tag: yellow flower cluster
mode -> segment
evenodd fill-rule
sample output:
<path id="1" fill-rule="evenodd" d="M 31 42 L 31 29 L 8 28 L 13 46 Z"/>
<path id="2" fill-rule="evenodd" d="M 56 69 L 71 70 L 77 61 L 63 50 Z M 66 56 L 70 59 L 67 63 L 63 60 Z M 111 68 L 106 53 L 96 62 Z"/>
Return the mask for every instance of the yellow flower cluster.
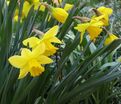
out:
<path id="1" fill-rule="evenodd" d="M 15 67 L 20 69 L 19 79 L 20 79 L 24 77 L 30 72 L 31 76 L 35 77 L 36 76 L 40 75 L 42 72 L 44 72 L 45 69 L 44 69 L 44 66 L 42 66 L 53 62 L 54 61 L 48 57 L 48 56 L 52 55 L 57 52 L 56 51 L 59 49 L 56 47 L 52 43 L 58 43 L 61 44 L 61 41 L 56 37 L 56 35 L 58 33 L 59 26 L 55 26 L 50 29 L 50 30 L 45 33 L 45 34 L 44 33 L 42 37 L 38 38 L 37 37 L 31 37 L 23 41 L 23 45 L 28 46 L 30 49 L 27 48 L 23 48 L 21 52 L 21 55 L 14 55 L 14 56 L 12 56 L 9 59 L 10 64 Z M 30 49 L 32 49 L 31 51 Z"/>
<path id="2" fill-rule="evenodd" d="M 24 20 L 25 16 L 26 18 L 28 14 L 30 9 L 31 9 L 32 6 L 34 6 L 34 10 L 37 10 L 39 7 L 40 5 L 40 9 L 39 10 L 44 12 L 46 7 L 47 7 L 53 17 L 58 21 L 62 23 L 64 23 L 66 20 L 68 16 L 68 11 L 72 9 L 73 5 L 71 4 L 67 4 L 69 3 L 65 4 L 64 8 L 54 7 L 50 5 L 46 4 L 48 3 L 43 3 L 42 1 L 42 3 L 38 0 L 25 0 L 24 4 L 23 5 L 22 13 L 21 20 L 21 22 L 23 18 Z M 19 11 L 17 8 L 14 15 L 14 21 L 18 21 L 18 17 Z M 62 1 L 63 0 L 57 1 L 59 0 L 55 1 L 52 2 L 56 3 L 58 2 L 61 3 Z"/>
<path id="3" fill-rule="evenodd" d="M 90 38 L 90 39 L 94 41 L 100 34 L 102 31 L 103 30 L 102 27 L 110 25 L 109 24 L 109 18 L 113 11 L 111 8 L 107 8 L 103 6 L 101 7 L 97 8 L 99 9 L 94 9 L 94 10 L 96 14 L 97 15 L 93 16 L 89 22 L 79 24 L 74 28 L 77 30 L 80 32 L 81 32 L 80 38 L 81 36 L 81 41 L 82 43 L 83 36 L 86 30 L 89 34 Z M 110 37 L 110 34 L 107 35 L 109 35 L 107 39 L 106 39 L 104 44 L 107 45 L 113 41 L 113 40 L 117 39 L 115 35 L 112 36 L 112 33 Z"/>
<path id="4" fill-rule="evenodd" d="M 20 69 L 19 79 L 24 77 L 29 73 L 34 77 L 40 75 L 43 71 L 44 73 L 44 65 L 48 64 L 53 62 L 51 58 L 48 57 L 54 54 L 55 54 L 58 49 L 58 48 L 53 45 L 52 43 L 56 43 L 61 44 L 61 42 L 56 36 L 57 32 L 58 34 L 59 26 L 54 26 L 48 31 L 40 37 L 39 38 L 34 36 L 27 39 L 23 41 L 23 45 L 29 47 L 29 49 L 27 48 L 23 48 L 21 52 L 21 55 L 15 55 L 9 58 L 9 63 L 15 67 Z M 107 8 L 102 6 L 97 9 L 92 9 L 94 10 L 96 15 L 92 16 L 92 18 L 91 19 L 87 18 L 82 18 L 84 19 L 83 23 L 77 24 L 76 28 L 75 26 L 74 28 L 80 32 L 81 32 L 81 43 L 85 32 L 88 32 L 89 35 L 91 40 L 94 41 L 100 34 L 103 30 L 103 26 L 104 27 L 109 25 L 109 18 L 113 11 L 111 8 Z M 29 11 L 33 4 L 35 10 L 37 10 L 40 5 L 42 5 L 41 6 L 40 10 L 44 11 L 46 7 L 49 11 L 50 11 L 51 15 L 58 21 L 64 24 L 68 16 L 68 11 L 74 6 L 70 4 L 65 4 L 65 6 L 64 8 L 54 7 L 46 3 L 40 3 L 39 0 L 26 0 L 23 5 L 22 18 L 22 19 L 27 16 Z M 104 45 L 108 45 L 109 44 L 116 39 L 118 39 L 118 37 L 113 34 L 111 34 L 109 33 L 104 43 Z M 18 21 L 18 10 L 16 10 L 14 16 L 14 20 Z M 57 1 L 61 3 L 63 1 L 53 0 L 53 2 L 57 2 Z M 87 20 L 89 21 L 84 21 Z"/>

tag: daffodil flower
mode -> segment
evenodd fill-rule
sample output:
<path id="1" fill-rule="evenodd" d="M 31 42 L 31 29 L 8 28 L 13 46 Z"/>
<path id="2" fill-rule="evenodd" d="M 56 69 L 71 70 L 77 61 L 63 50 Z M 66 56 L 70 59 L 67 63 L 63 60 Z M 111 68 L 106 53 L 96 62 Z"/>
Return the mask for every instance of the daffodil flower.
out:
<path id="1" fill-rule="evenodd" d="M 10 64 L 15 67 L 20 69 L 20 73 L 18 78 L 20 79 L 23 78 L 30 72 L 31 76 L 35 77 L 38 76 L 43 73 L 45 69 L 44 69 L 43 65 L 52 63 L 53 61 L 51 59 L 44 55 L 43 54 L 45 50 L 45 49 L 44 45 L 43 45 L 36 47 L 34 50 L 30 51 L 29 49 L 23 48 L 21 52 L 21 55 L 15 55 L 10 57 L 9 60 Z"/>
<path id="2" fill-rule="evenodd" d="M 101 27 L 103 26 L 103 22 L 102 21 L 98 21 L 98 20 L 97 18 L 93 19 L 89 22 L 87 23 L 78 24 L 77 27 L 74 28 L 79 31 L 80 33 L 81 31 L 81 41 L 82 43 L 83 36 L 86 30 L 88 32 L 91 40 L 93 40 L 98 37 L 99 34 L 101 33 L 102 29 Z"/>
<path id="3" fill-rule="evenodd" d="M 66 23 L 65 22 L 68 16 L 68 13 L 62 8 L 58 8 L 52 7 L 51 12 L 52 16 L 57 20 L 62 23 Z"/>
<path id="4" fill-rule="evenodd" d="M 117 36 L 113 34 L 109 34 L 104 43 L 104 45 L 108 45 L 115 40 L 119 38 Z"/>
<path id="5" fill-rule="evenodd" d="M 53 55 L 56 51 L 58 48 L 55 47 L 51 44 L 54 43 L 59 43 L 60 45 L 61 41 L 56 37 L 55 37 L 58 31 L 59 27 L 57 26 L 55 26 L 53 27 L 43 35 L 43 37 L 39 39 L 40 38 L 35 37 L 31 37 L 23 41 L 23 43 L 25 46 L 29 45 L 29 47 L 34 48 L 38 46 L 39 45 L 44 44 L 45 46 L 45 53 L 44 54 L 48 56 L 51 55 Z"/>
<path id="6" fill-rule="evenodd" d="M 50 6 L 51 5 L 46 4 L 46 6 L 50 11 L 51 15 L 58 21 L 62 23 L 66 23 L 65 22 L 68 16 L 68 13 L 62 8 Z"/>
<path id="7" fill-rule="evenodd" d="M 62 23 L 66 23 L 65 22 L 68 16 L 68 11 L 72 9 L 73 5 L 71 4 L 66 3 L 64 7 L 65 8 L 54 7 L 47 4 L 45 4 L 46 6 L 49 10 L 51 14 L 49 17 L 48 22 L 50 19 L 52 15 L 57 21 L 58 21 Z M 55 1 L 55 2 L 59 2 L 57 1 L 59 0 Z"/>

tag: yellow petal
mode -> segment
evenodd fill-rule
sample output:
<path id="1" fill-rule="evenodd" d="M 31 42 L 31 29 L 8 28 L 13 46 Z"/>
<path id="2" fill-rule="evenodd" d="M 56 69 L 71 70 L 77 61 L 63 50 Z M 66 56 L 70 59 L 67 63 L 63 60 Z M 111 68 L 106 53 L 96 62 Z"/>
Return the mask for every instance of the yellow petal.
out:
<path id="1" fill-rule="evenodd" d="M 45 33 L 43 38 L 45 39 L 53 37 L 56 35 L 57 35 L 59 27 L 60 26 L 55 25 L 57 26 L 55 26 L 50 29 Z"/>
<path id="2" fill-rule="evenodd" d="M 91 20 L 90 25 L 93 26 L 97 27 L 101 27 L 105 24 L 101 21 L 99 21 Z"/>
<path id="3" fill-rule="evenodd" d="M 54 38 L 49 39 L 50 42 L 57 43 L 61 44 L 62 42 L 56 37 L 52 37 Z"/>
<path id="4" fill-rule="evenodd" d="M 28 70 L 24 68 L 25 69 L 20 69 L 20 71 L 18 79 L 22 79 L 23 78 L 28 74 Z"/>
<path id="5" fill-rule="evenodd" d="M 37 3 L 41 1 L 38 0 L 32 0 L 33 3 Z"/>
<path id="6" fill-rule="evenodd" d="M 33 57 L 37 57 L 45 52 L 45 44 L 44 43 L 40 43 L 37 47 L 32 50 L 32 55 Z"/>
<path id="7" fill-rule="evenodd" d="M 23 11 L 22 11 L 25 17 L 27 17 L 28 14 L 31 7 L 31 6 L 28 1 L 25 1 L 23 5 Z"/>
<path id="8" fill-rule="evenodd" d="M 56 47 L 49 42 L 44 43 L 46 44 L 45 47 L 46 45 L 46 50 L 56 49 Z"/>
<path id="9" fill-rule="evenodd" d="M 105 14 L 103 19 L 101 19 L 104 24 L 104 26 L 108 26 L 109 24 L 109 17 L 106 15 Z"/>
<path id="10" fill-rule="evenodd" d="M 8 59 L 11 65 L 17 68 L 22 68 L 26 63 L 27 62 L 25 58 L 17 55 L 15 55 L 13 56 Z"/>
<path id="11" fill-rule="evenodd" d="M 26 48 L 22 48 L 21 55 L 21 56 L 25 57 L 29 57 L 31 53 L 31 51 L 30 50 Z"/>
<path id="12" fill-rule="evenodd" d="M 46 50 L 44 54 L 46 56 L 50 56 L 55 54 L 57 50 L 58 49 L 53 49 L 49 50 Z"/>
<path id="13" fill-rule="evenodd" d="M 49 64 L 53 62 L 54 61 L 46 56 L 42 55 L 40 55 L 37 60 L 38 60 L 40 64 Z"/>
<path id="14" fill-rule="evenodd" d="M 88 27 L 89 27 L 90 23 L 85 23 L 81 24 L 78 24 L 76 28 L 75 26 L 74 29 L 79 30 L 77 31 L 81 32 L 80 37 L 80 44 L 83 40 L 83 37 L 85 32 Z"/>
<path id="15" fill-rule="evenodd" d="M 75 29 L 79 31 L 79 32 L 83 32 L 87 29 L 90 24 L 91 23 L 84 23 L 82 24 L 78 24 L 77 27 L 73 28 Z"/>
<path id="16" fill-rule="evenodd" d="M 28 44 L 30 48 L 34 48 L 35 47 L 40 43 L 40 39 L 39 39 L 36 37 L 31 37 L 29 38 L 24 40 L 23 43 L 26 47 Z"/>
<path id="17" fill-rule="evenodd" d="M 46 52 L 45 50 L 44 55 L 49 56 L 53 55 L 54 54 L 55 54 L 58 49 L 58 48 L 53 46 L 52 44 L 48 42 L 47 44 L 46 42 Z"/>
<path id="18" fill-rule="evenodd" d="M 99 23 L 100 21 L 100 27 L 101 25 L 104 26 L 102 25 L 107 26 L 109 23 L 108 24 L 109 20 L 109 16 L 107 15 L 103 15 L 105 14 L 102 15 L 97 17 L 93 17 L 91 21 L 91 23 L 95 23 L 93 22 L 97 23 L 95 22 Z M 101 24 L 101 22 L 102 22 L 102 23 Z"/>
<path id="19" fill-rule="evenodd" d="M 64 10 L 68 11 L 72 9 L 73 5 L 71 4 L 67 4 L 69 3 L 65 4 L 64 9 Z"/>
<path id="20" fill-rule="evenodd" d="M 100 6 L 97 10 L 103 14 L 110 16 L 113 12 L 114 11 L 110 8 L 107 8 L 103 6 L 101 8 Z"/>

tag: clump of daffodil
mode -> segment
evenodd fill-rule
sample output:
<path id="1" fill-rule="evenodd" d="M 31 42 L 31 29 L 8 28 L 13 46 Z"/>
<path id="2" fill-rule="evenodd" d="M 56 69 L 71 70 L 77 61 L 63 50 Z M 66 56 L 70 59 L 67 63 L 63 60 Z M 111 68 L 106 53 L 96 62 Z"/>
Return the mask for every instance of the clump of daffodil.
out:
<path id="1" fill-rule="evenodd" d="M 52 43 L 59 43 L 60 45 L 61 41 L 56 37 L 55 37 L 58 32 L 59 27 L 57 26 L 52 27 L 49 31 L 48 31 L 44 34 L 43 35 L 41 38 L 33 37 L 31 37 L 23 41 L 23 43 L 25 46 L 29 45 L 29 47 L 33 49 L 42 44 L 44 44 L 45 48 L 45 50 L 44 55 L 48 56 L 52 55 L 56 52 L 58 48 L 53 45 Z"/>
<path id="2" fill-rule="evenodd" d="M 45 3 L 42 5 L 45 5 L 48 9 L 53 17 L 58 21 L 62 23 L 65 23 L 66 20 L 68 16 L 67 10 L 66 12 L 63 8 L 55 7 L 54 7 Z"/>
<path id="3" fill-rule="evenodd" d="M 81 43 L 82 42 L 83 36 L 86 31 L 88 32 L 91 40 L 95 40 L 99 35 L 102 31 L 102 28 L 101 28 L 104 24 L 101 20 L 100 22 L 98 18 L 93 18 L 95 19 L 91 19 L 90 22 L 82 23 L 77 25 L 75 28 L 77 30 L 80 32 L 81 32 L 81 37 L 80 35 L 81 39 Z"/>
<path id="4" fill-rule="evenodd" d="M 104 45 L 108 45 L 114 41 L 115 40 L 119 38 L 117 36 L 113 34 L 109 34 L 104 43 Z"/>
<path id="5" fill-rule="evenodd" d="M 111 8 L 106 8 L 107 7 L 101 6 L 101 7 L 99 7 L 98 9 L 93 9 L 95 12 L 96 13 L 96 16 L 100 17 L 101 21 L 103 21 L 104 25 L 106 26 L 109 25 L 109 17 L 111 16 L 112 13 L 113 13 L 113 10 Z M 95 16 L 94 16 L 95 17 Z M 100 16 L 101 16 L 101 17 Z"/>
<path id="6" fill-rule="evenodd" d="M 23 48 L 21 52 L 21 55 L 15 55 L 10 57 L 9 60 L 10 64 L 15 67 L 20 69 L 20 73 L 18 78 L 20 79 L 25 77 L 29 72 L 31 76 L 34 77 L 38 76 L 45 70 L 43 65 L 48 64 L 53 62 L 51 59 L 44 55 L 43 54 L 45 50 L 45 47 L 42 45 L 37 47 L 31 51 L 29 49 Z"/>

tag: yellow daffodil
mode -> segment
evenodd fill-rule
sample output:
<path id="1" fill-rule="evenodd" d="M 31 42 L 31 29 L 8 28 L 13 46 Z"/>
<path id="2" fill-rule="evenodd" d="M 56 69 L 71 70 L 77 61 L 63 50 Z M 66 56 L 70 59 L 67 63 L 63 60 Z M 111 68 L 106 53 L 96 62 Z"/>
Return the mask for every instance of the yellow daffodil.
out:
<path id="1" fill-rule="evenodd" d="M 11 65 L 17 68 L 21 68 L 20 69 L 19 79 L 24 78 L 30 71 L 31 76 L 35 77 L 38 76 L 43 72 L 44 72 L 45 69 L 44 68 L 42 65 L 52 63 L 53 61 L 49 58 L 47 56 L 43 55 L 45 49 L 43 48 L 45 48 L 43 44 L 43 47 L 42 45 L 37 47 L 33 50 L 31 52 L 29 49 L 23 48 L 21 52 L 21 55 L 15 55 L 9 58 L 9 61 Z"/>
<path id="2" fill-rule="evenodd" d="M 44 54 L 48 56 L 51 55 L 53 55 L 55 53 L 58 48 L 54 47 L 52 44 L 53 43 L 61 43 L 61 41 L 56 37 L 55 37 L 58 31 L 59 27 L 57 26 L 55 26 L 53 27 L 43 35 L 44 36 L 40 39 L 36 37 L 31 37 L 23 41 L 23 43 L 25 46 L 29 45 L 29 47 L 34 48 L 41 44 L 44 44 L 45 46 L 45 53 Z"/>
<path id="3" fill-rule="evenodd" d="M 114 12 L 113 11 L 111 8 L 107 8 L 103 6 L 101 7 L 100 7 L 96 10 L 95 11 L 97 15 L 97 16 L 101 16 L 103 18 L 99 18 L 101 19 L 101 22 L 102 20 L 105 26 L 109 25 L 109 19 L 110 15 Z"/>
<path id="4" fill-rule="evenodd" d="M 80 33 L 81 31 L 81 41 L 82 43 L 83 36 L 86 30 L 87 30 L 87 31 L 89 34 L 91 40 L 93 40 L 98 37 L 98 36 L 101 32 L 102 31 L 101 27 L 103 26 L 103 22 L 101 21 L 96 21 L 98 20 L 96 17 L 94 20 L 93 18 L 90 22 L 86 23 L 78 24 L 77 27 L 74 28 L 79 31 Z"/>
<path id="5" fill-rule="evenodd" d="M 57 20 L 62 23 L 64 23 L 66 20 L 68 16 L 68 13 L 67 12 L 72 9 L 73 5 L 69 4 L 65 4 L 64 9 L 62 8 L 54 8 L 54 11 L 52 12 L 52 16 Z M 51 14 L 48 19 L 49 22 L 51 18 Z M 56 9 L 56 13 L 55 11 Z M 52 9 L 51 8 L 51 10 L 52 10 Z M 61 13 L 61 14 L 60 15 L 60 13 Z M 59 14 L 59 15 L 58 16 L 58 14 Z"/>
<path id="6" fill-rule="evenodd" d="M 71 10 L 73 7 L 73 5 L 71 4 L 66 3 L 64 7 L 64 10 L 67 11 Z"/>
<path id="7" fill-rule="evenodd" d="M 117 36 L 113 34 L 109 34 L 104 43 L 104 45 L 108 45 L 115 40 L 119 38 Z"/>
<path id="8" fill-rule="evenodd" d="M 64 23 L 66 20 L 68 16 L 68 13 L 62 8 L 57 8 L 59 7 L 55 8 L 57 7 L 48 6 L 52 16 L 58 21 L 62 23 Z"/>

